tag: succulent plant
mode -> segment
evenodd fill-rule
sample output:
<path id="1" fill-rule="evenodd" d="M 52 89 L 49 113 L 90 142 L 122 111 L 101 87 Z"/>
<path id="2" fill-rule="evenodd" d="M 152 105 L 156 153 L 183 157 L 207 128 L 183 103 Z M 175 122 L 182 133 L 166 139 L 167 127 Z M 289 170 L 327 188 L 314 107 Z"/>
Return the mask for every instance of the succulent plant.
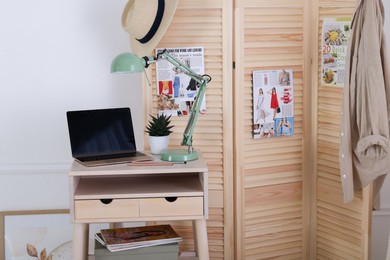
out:
<path id="1" fill-rule="evenodd" d="M 152 115 L 150 115 L 151 119 L 149 122 L 148 126 L 146 128 L 145 132 L 149 133 L 150 136 L 166 136 L 173 132 L 170 129 L 174 126 L 170 125 L 170 121 L 171 115 L 168 116 L 164 114 L 161 114 L 156 117 Z"/>

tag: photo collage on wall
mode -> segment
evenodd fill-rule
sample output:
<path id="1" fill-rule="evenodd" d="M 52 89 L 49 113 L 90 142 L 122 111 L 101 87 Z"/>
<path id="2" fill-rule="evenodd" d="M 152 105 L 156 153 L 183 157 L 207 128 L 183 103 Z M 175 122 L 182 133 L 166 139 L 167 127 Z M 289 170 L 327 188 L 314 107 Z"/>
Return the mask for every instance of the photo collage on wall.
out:
<path id="1" fill-rule="evenodd" d="M 166 60 L 162 59 L 159 59 L 156 64 L 157 92 L 158 92 L 157 101 L 158 110 L 159 114 L 163 114 L 175 116 L 185 116 L 189 115 L 193 103 L 196 97 L 199 86 L 196 81 L 192 79 Z M 202 76 L 204 73 L 204 51 L 202 47 L 186 47 L 184 48 L 166 48 L 166 49 L 174 58 L 197 74 Z M 206 114 L 206 95 L 202 101 L 200 109 L 201 114 Z M 165 49 L 156 49 L 156 54 L 164 51 Z"/>
<path id="2" fill-rule="evenodd" d="M 265 70 L 253 71 L 252 79 L 253 81 L 253 135 L 255 139 L 267 138 L 294 134 L 293 91 L 293 73 L 291 69 L 282 69 L 278 70 Z"/>

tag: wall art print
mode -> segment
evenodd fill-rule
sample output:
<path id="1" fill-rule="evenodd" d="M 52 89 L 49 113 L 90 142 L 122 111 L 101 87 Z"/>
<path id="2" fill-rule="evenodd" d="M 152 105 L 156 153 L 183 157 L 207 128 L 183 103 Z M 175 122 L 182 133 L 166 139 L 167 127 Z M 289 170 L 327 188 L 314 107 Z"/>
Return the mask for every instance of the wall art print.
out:
<path id="1" fill-rule="evenodd" d="M 19 211 L 1 212 L 1 229 L 2 233 L 1 252 L 5 252 L 2 256 L 4 260 L 30 260 L 37 259 L 41 260 L 62 259 L 69 259 L 69 252 L 71 255 L 72 226 L 70 222 L 69 210 L 37 210 L 35 211 Z"/>
<path id="2" fill-rule="evenodd" d="M 274 137 L 290 135 L 294 135 L 294 111 L 293 102 L 294 98 L 293 93 L 293 73 L 292 69 L 279 69 L 277 70 L 263 70 L 253 71 L 253 137 L 255 139 L 269 138 Z"/>
<path id="3" fill-rule="evenodd" d="M 322 75 L 321 80 L 321 84 L 325 86 L 339 87 L 343 87 L 344 83 L 345 69 L 347 52 L 349 44 L 351 22 L 351 18 L 324 18 L 322 29 L 322 46 L 321 69 Z"/>
<path id="4" fill-rule="evenodd" d="M 20 211 L 10 211 L 0 212 L 0 260 L 72 260 L 72 249 L 73 227 L 68 209 L 60 209 L 58 210 L 42 210 Z M 93 254 L 93 241 L 94 233 L 103 228 L 107 228 L 109 224 L 95 224 L 90 226 L 90 242 L 89 253 Z"/>
<path id="5" fill-rule="evenodd" d="M 163 114 L 175 116 L 188 116 L 198 92 L 199 86 L 194 80 L 166 60 L 160 59 L 156 63 L 157 97 L 157 105 L 159 114 Z M 189 68 L 198 75 L 203 75 L 205 70 L 204 65 L 204 51 L 203 47 L 183 47 L 181 48 L 172 48 L 156 49 L 156 54 L 162 52 L 166 49 L 167 51 L 184 65 Z M 202 101 L 200 109 L 201 114 L 206 114 L 206 95 Z"/>

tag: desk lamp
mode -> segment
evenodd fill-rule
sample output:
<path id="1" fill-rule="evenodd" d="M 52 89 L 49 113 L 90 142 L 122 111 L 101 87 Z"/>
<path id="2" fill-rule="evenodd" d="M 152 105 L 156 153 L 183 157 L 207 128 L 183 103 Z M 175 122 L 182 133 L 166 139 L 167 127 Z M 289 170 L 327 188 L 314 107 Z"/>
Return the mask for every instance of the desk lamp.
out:
<path id="1" fill-rule="evenodd" d="M 189 119 L 183 134 L 181 145 L 187 146 L 187 149 L 177 149 L 164 151 L 161 155 L 161 160 L 165 161 L 180 162 L 185 162 L 198 159 L 198 155 L 192 146 L 192 141 L 193 133 L 198 116 L 200 112 L 201 105 L 205 94 L 206 86 L 211 80 L 210 76 L 206 74 L 202 75 L 198 75 L 188 67 L 172 56 L 166 49 L 159 53 L 158 53 L 156 57 L 150 56 L 146 56 L 142 58 L 137 57 L 135 54 L 129 53 L 123 53 L 114 58 L 111 65 L 111 73 L 132 73 L 143 72 L 150 64 L 155 63 L 160 59 L 164 59 L 173 65 L 178 69 L 191 78 L 196 81 L 199 88 L 190 111 Z"/>

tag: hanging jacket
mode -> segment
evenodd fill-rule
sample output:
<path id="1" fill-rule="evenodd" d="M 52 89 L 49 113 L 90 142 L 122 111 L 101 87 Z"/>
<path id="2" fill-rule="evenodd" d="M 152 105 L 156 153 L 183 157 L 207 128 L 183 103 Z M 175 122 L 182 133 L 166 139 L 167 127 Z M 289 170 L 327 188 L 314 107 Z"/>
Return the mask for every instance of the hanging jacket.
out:
<path id="1" fill-rule="evenodd" d="M 351 35 L 346 64 L 346 73 L 343 97 L 343 110 L 341 118 L 340 149 L 340 170 L 344 199 L 345 203 L 352 201 L 354 197 L 354 189 L 359 189 L 374 181 L 374 197 L 378 195 L 386 174 L 390 172 L 390 143 L 389 134 L 390 96 L 389 67 L 387 63 L 387 52 L 384 31 L 384 8 L 381 0 L 359 0 L 351 25 Z"/>

